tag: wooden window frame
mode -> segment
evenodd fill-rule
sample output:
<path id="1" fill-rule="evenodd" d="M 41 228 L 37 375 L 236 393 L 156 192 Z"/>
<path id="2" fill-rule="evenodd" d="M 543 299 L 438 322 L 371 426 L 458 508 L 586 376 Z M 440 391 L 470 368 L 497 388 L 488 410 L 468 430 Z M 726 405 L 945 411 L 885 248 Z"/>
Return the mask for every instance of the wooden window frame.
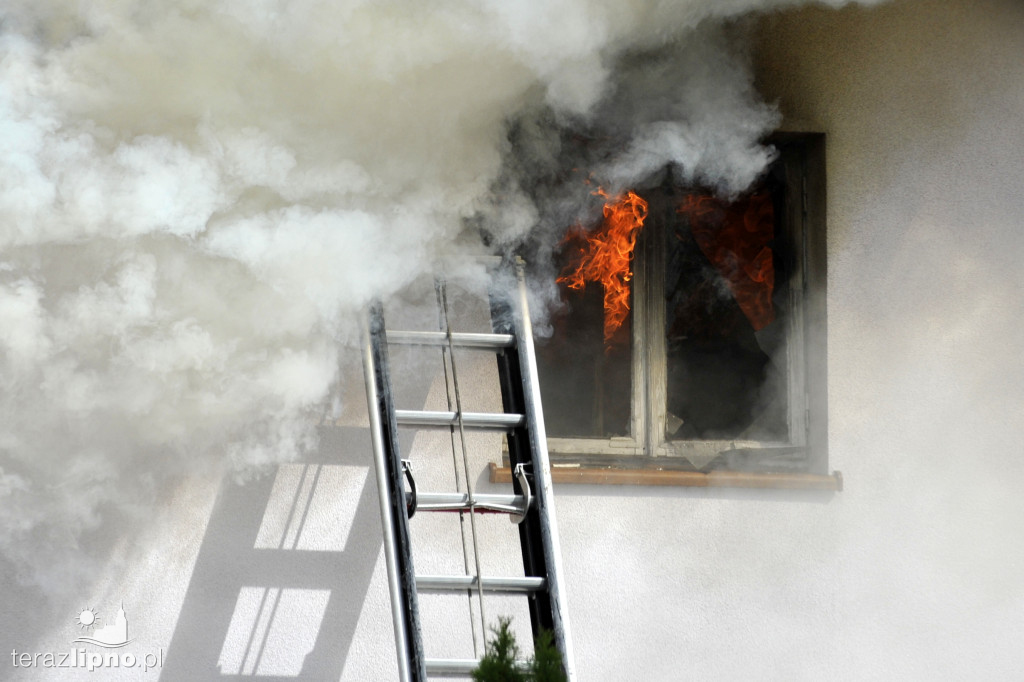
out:
<path id="1" fill-rule="evenodd" d="M 742 453 L 714 470 L 720 480 L 734 480 L 722 472 L 762 473 L 770 476 L 797 475 L 828 476 L 826 310 L 825 142 L 823 134 L 777 133 L 768 142 L 777 148 L 785 185 L 782 230 L 796 252 L 790 264 L 788 325 L 786 341 L 789 442 L 783 443 L 731 440 L 666 440 L 667 351 L 665 337 L 665 258 L 656 252 L 655 238 L 640 241 L 634 271 L 633 326 L 630 435 L 626 437 L 598 438 L 547 438 L 553 465 L 569 469 L 604 467 L 639 470 L 655 468 L 700 474 L 686 456 L 693 453 L 699 461 L 714 453 Z"/>

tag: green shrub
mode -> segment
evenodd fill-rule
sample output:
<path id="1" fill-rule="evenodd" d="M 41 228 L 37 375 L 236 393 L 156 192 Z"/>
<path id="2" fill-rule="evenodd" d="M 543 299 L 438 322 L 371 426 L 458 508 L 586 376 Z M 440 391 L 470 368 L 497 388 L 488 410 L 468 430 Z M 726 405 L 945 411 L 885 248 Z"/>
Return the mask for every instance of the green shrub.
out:
<path id="1" fill-rule="evenodd" d="M 550 631 L 545 630 L 540 633 L 535 646 L 535 653 L 531 662 L 532 682 L 568 682 L 563 666 L 561 655 L 554 643 L 553 637 Z"/>
<path id="2" fill-rule="evenodd" d="M 547 631 L 542 631 L 536 643 L 534 655 L 524 670 L 515 664 L 519 656 L 519 648 L 514 635 L 511 631 L 509 618 L 499 617 L 498 626 L 490 628 L 495 637 L 487 643 L 485 654 L 476 670 L 472 675 L 474 682 L 566 682 L 560 653 L 554 645 L 552 634 Z"/>

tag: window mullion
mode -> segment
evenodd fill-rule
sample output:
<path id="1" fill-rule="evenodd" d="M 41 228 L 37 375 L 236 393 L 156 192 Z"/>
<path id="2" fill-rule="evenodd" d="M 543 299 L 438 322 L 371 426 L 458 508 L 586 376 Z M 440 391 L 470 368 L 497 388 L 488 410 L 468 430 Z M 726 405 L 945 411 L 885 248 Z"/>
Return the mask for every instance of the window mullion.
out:
<path id="1" fill-rule="evenodd" d="M 646 398 L 647 386 L 647 362 L 644 338 L 645 322 L 648 311 L 648 303 L 646 295 L 646 286 L 647 278 L 645 270 L 646 258 L 645 250 L 647 241 L 645 235 L 640 233 L 638 248 L 634 249 L 632 291 L 632 302 L 633 306 L 631 326 L 632 343 L 631 420 L 631 437 L 644 452 L 650 452 L 647 448 L 647 403 Z"/>
<path id="2" fill-rule="evenodd" d="M 645 275 L 644 289 L 645 313 L 640 334 L 640 344 L 644 349 L 646 386 L 644 387 L 645 423 L 644 439 L 646 452 L 651 455 L 663 454 L 666 417 L 667 393 L 665 322 L 665 261 L 663 248 L 665 224 L 662 206 L 650 218 L 645 242 L 643 271 Z"/>

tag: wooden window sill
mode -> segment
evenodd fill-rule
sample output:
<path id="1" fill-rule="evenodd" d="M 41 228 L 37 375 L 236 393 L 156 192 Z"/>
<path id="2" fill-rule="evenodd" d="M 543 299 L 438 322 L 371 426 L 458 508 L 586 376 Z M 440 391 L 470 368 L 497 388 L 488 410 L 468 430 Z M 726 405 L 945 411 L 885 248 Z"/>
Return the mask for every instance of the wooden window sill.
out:
<path id="1" fill-rule="evenodd" d="M 601 467 L 590 465 L 564 465 L 554 464 L 551 469 L 552 482 L 556 484 L 623 485 L 777 489 L 811 490 L 840 492 L 843 488 L 842 474 L 837 471 L 829 475 L 789 473 L 768 473 L 721 471 L 702 472 L 655 468 Z M 493 483 L 512 483 L 511 468 L 491 462 L 489 479 Z"/>

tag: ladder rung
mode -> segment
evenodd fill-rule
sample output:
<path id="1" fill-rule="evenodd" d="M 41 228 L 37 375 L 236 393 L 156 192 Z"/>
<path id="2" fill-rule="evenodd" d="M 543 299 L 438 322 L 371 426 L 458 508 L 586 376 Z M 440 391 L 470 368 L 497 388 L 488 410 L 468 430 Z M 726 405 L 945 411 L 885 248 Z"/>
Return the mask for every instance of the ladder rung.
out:
<path id="1" fill-rule="evenodd" d="M 470 509 L 470 499 L 468 493 L 430 493 L 418 492 L 416 496 L 416 511 L 465 511 Z M 518 514 L 526 513 L 524 496 L 509 494 L 475 494 L 472 499 L 476 511 Z"/>
<path id="2" fill-rule="evenodd" d="M 477 668 L 480 662 L 479 659 L 431 659 L 427 658 L 425 662 L 426 671 L 428 675 L 435 676 L 469 677 Z M 529 662 L 522 660 L 516 660 L 516 666 L 521 670 L 529 670 Z"/>
<path id="3" fill-rule="evenodd" d="M 484 592 L 527 594 L 543 590 L 546 586 L 546 580 L 542 577 L 483 577 L 481 586 Z M 477 589 L 477 576 L 445 576 L 425 575 L 416 577 L 417 591 L 454 591 L 473 590 Z"/>
<path id="4" fill-rule="evenodd" d="M 427 674 L 433 676 L 469 676 L 476 670 L 479 665 L 479 659 L 428 659 L 424 660 Z"/>
<path id="5" fill-rule="evenodd" d="M 457 426 L 459 422 L 459 414 L 455 412 L 439 411 L 395 410 L 396 421 L 399 426 L 432 427 L 444 427 Z M 495 413 L 484 413 L 462 412 L 461 421 L 466 428 L 489 430 L 507 430 L 525 425 L 525 417 L 521 414 Z"/>
<path id="6" fill-rule="evenodd" d="M 459 348 L 489 350 L 497 350 L 515 347 L 515 337 L 511 334 L 479 333 L 456 333 L 452 332 L 452 345 Z M 407 345 L 436 346 L 448 346 L 448 338 L 446 333 L 439 331 L 386 331 L 388 344 Z"/>

